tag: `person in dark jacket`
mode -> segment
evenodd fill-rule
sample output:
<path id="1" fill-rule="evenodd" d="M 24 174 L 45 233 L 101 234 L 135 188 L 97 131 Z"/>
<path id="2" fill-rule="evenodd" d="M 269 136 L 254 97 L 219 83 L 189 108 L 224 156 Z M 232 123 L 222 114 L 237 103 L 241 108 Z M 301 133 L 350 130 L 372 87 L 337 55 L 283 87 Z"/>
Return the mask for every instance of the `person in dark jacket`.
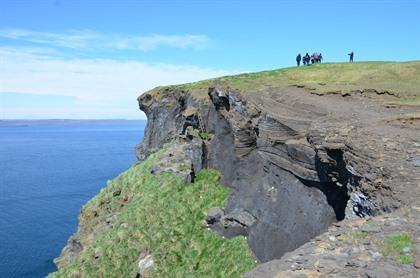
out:
<path id="1" fill-rule="evenodd" d="M 296 58 L 297 66 L 299 67 L 300 66 L 301 58 L 302 58 L 300 53 L 299 53 Z"/>
<path id="2" fill-rule="evenodd" d="M 323 59 L 322 53 L 319 53 L 318 58 L 318 62 L 321 63 Z"/>
<path id="3" fill-rule="evenodd" d="M 306 53 L 306 54 L 303 58 L 303 60 L 305 65 L 309 65 L 310 61 L 310 57 L 308 53 Z"/>
<path id="4" fill-rule="evenodd" d="M 350 62 L 351 64 L 353 61 L 354 54 L 353 51 L 352 52 L 348 54 L 350 59 L 349 63 Z"/>

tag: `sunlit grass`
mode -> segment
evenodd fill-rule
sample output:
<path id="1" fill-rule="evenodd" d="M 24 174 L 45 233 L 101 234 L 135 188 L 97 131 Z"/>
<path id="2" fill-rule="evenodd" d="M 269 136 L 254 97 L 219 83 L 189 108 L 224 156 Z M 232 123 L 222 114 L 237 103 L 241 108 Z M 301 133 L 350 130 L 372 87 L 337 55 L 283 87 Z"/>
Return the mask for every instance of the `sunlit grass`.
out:
<path id="1" fill-rule="evenodd" d="M 80 220 L 83 225 L 88 226 L 94 231 L 97 223 L 101 223 L 111 213 L 116 213 L 115 219 L 111 222 L 113 228 L 98 233 L 95 239 L 82 252 L 76 259 L 51 277 L 122 277 L 135 277 L 138 270 L 137 263 L 141 253 L 152 254 L 155 266 L 148 276 L 154 277 L 239 277 L 256 264 L 243 236 L 226 240 L 204 226 L 207 209 L 216 206 L 224 206 L 229 189 L 219 184 L 219 173 L 213 170 L 204 170 L 199 173 L 193 185 L 185 185 L 182 179 L 169 173 L 154 175 L 149 172 L 153 160 L 160 158 L 158 153 L 141 164 L 133 167 L 108 184 L 100 193 L 84 207 Z"/>
<path id="2" fill-rule="evenodd" d="M 385 247 L 383 251 L 386 254 L 397 258 L 400 263 L 404 264 L 408 264 L 413 263 L 414 259 L 412 255 L 414 250 L 414 245 L 410 237 L 407 233 L 402 233 L 395 235 L 386 237 L 384 241 Z"/>
<path id="3" fill-rule="evenodd" d="M 175 86 L 169 87 L 192 91 L 197 98 L 202 98 L 207 97 L 207 93 L 208 87 L 217 84 L 248 93 L 260 93 L 269 90 L 273 90 L 287 86 L 297 85 L 312 89 L 312 91 L 321 94 L 337 92 L 348 92 L 367 89 L 373 89 L 379 92 L 388 92 L 397 95 L 398 97 L 386 95 L 367 94 L 373 98 L 383 99 L 387 102 L 411 105 L 420 105 L 420 61 L 413 62 L 369 62 L 347 63 L 328 63 L 266 71 L 228 76 Z M 158 91 L 163 88 L 158 88 L 154 91 Z"/>

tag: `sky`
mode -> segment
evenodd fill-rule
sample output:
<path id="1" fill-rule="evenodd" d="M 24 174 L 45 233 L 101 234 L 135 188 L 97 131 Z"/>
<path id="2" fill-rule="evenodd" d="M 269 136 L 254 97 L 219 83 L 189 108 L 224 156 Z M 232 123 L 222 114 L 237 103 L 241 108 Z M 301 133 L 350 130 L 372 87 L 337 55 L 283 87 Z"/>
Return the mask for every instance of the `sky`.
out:
<path id="1" fill-rule="evenodd" d="M 325 62 L 347 62 L 349 52 L 354 51 L 354 61 L 397 61 L 420 60 L 420 0 L 414 0 L 288 0 L 284 1 L 278 0 L 137 0 L 0 0 L 0 119 L 48 119 L 52 118 L 101 119 L 123 118 L 128 119 L 145 119 L 145 115 L 138 109 L 136 98 L 142 93 L 157 86 L 190 82 L 225 75 L 294 66 L 297 53 L 322 52 Z"/>

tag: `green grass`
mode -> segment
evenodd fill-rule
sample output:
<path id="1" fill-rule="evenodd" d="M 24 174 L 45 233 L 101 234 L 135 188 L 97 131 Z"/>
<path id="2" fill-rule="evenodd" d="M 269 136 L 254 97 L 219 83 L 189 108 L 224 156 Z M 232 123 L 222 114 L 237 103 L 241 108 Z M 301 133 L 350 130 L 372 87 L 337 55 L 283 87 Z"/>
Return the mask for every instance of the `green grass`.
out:
<path id="1" fill-rule="evenodd" d="M 402 233 L 393 236 L 389 236 L 385 238 L 384 243 L 385 247 L 383 251 L 385 255 L 386 254 L 397 258 L 400 263 L 404 264 L 408 264 L 413 263 L 414 260 L 412 255 L 414 250 L 414 245 L 412 241 L 407 233 Z"/>
<path id="2" fill-rule="evenodd" d="M 202 98 L 207 97 L 207 93 L 208 87 L 217 84 L 248 93 L 263 92 L 269 90 L 273 90 L 292 85 L 303 86 L 317 93 L 322 94 L 337 92 L 348 92 L 367 89 L 372 89 L 382 92 L 386 91 L 398 95 L 398 97 L 386 95 L 377 95 L 374 93 L 367 93 L 370 97 L 381 99 L 387 102 L 394 103 L 414 105 L 420 105 L 420 61 L 414 61 L 412 62 L 369 62 L 347 63 L 329 63 L 298 67 L 287 68 L 275 70 L 221 77 L 198 82 L 174 86 L 169 87 L 192 91 L 197 98 Z M 154 90 L 158 91 L 162 89 L 161 87 Z"/>
<path id="3" fill-rule="evenodd" d="M 192 135 L 198 138 L 200 138 L 204 140 L 210 140 L 212 136 L 211 134 L 205 131 L 202 131 L 198 129 L 193 129 L 192 131 Z"/>
<path id="4" fill-rule="evenodd" d="M 112 181 L 93 199 L 82 210 L 80 221 L 90 231 L 97 230 L 97 223 L 102 223 L 109 213 L 116 213 L 116 218 L 111 222 L 114 228 L 103 231 L 99 231 L 95 239 L 86 240 L 87 246 L 75 260 L 50 277 L 135 277 L 140 253 L 151 253 L 155 262 L 155 267 L 147 276 L 152 277 L 239 277 L 246 271 L 255 266 L 255 262 L 243 236 L 227 240 L 204 226 L 207 209 L 216 206 L 224 206 L 229 190 L 219 184 L 219 173 L 213 170 L 204 170 L 199 173 L 193 185 L 185 185 L 181 178 L 168 173 L 154 175 L 150 173 L 152 162 L 160 158 L 161 152 L 151 156 L 148 160 L 131 168 Z"/>

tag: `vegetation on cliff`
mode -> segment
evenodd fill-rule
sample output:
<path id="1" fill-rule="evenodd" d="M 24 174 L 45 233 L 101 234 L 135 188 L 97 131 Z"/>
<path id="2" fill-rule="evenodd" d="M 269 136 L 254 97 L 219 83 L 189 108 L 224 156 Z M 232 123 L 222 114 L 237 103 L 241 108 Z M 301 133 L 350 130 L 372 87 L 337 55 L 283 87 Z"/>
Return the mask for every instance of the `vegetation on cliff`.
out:
<path id="1" fill-rule="evenodd" d="M 173 87 L 192 91 L 196 93 L 196 97 L 206 97 L 207 88 L 214 84 L 224 84 L 234 89 L 249 93 L 264 91 L 271 91 L 286 86 L 292 86 L 305 87 L 310 91 L 318 94 L 358 92 L 363 93 L 373 98 L 382 99 L 388 102 L 402 104 L 409 104 L 420 105 L 420 93 L 418 89 L 420 86 L 420 61 L 414 61 L 412 62 L 369 62 L 347 63 L 333 63 L 317 64 L 308 66 L 296 67 L 252 73 L 248 73 L 211 79 L 198 82 L 174 86 Z"/>
<path id="2" fill-rule="evenodd" d="M 255 266 L 255 262 L 243 236 L 227 239 L 221 237 L 206 227 L 206 213 L 211 207 L 218 206 L 223 207 L 228 194 L 228 188 L 219 184 L 219 173 L 213 170 L 204 170 L 199 172 L 193 185 L 185 185 L 183 179 L 170 173 L 152 174 L 151 169 L 154 162 L 162 157 L 162 151 L 151 156 L 144 162 L 133 167 L 112 181 L 93 199 L 83 208 L 80 218 L 80 225 L 96 234 L 95 238 L 85 239 L 85 247 L 76 259 L 50 276 L 53 277 L 135 277 L 139 270 L 138 265 L 140 256 L 153 255 L 154 266 L 147 273 L 147 277 L 189 277 L 193 275 L 197 277 L 236 277 Z M 94 226 L 107 221 L 112 228 L 99 230 Z"/>

